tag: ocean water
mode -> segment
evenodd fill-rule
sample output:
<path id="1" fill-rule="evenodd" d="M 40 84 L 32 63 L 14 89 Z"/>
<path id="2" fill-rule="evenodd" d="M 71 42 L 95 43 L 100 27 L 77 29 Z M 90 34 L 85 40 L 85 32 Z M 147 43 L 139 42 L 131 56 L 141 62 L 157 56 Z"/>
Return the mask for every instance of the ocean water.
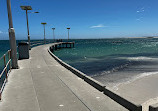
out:
<path id="1" fill-rule="evenodd" d="M 67 63 L 86 74 L 99 81 L 106 85 L 112 86 L 118 84 L 126 82 L 132 81 L 138 78 L 158 73 L 158 39 L 156 38 L 143 38 L 133 39 L 135 38 L 129 39 L 124 39 L 100 39 L 78 40 L 72 40 L 75 41 L 75 48 L 67 49 L 62 49 L 55 52 L 56 53 L 54 54 Z"/>
<path id="2" fill-rule="evenodd" d="M 72 40 L 70 41 L 75 41 L 75 48 L 63 49 L 56 51 L 55 52 L 55 56 L 56 55 L 61 59 L 72 66 L 86 74 L 99 81 L 108 86 L 113 86 L 122 83 L 132 81 L 138 78 L 158 73 L 158 40 L 157 38 L 135 39 L 127 39 L 123 38 L 125 39 L 94 39 Z M 8 49 L 9 51 L 9 41 L 1 40 L 0 43 L 0 58 Z M 1 59 L 0 64 L 0 72 L 2 71 L 4 62 Z M 30 42 L 43 41 L 41 40 L 34 40 Z M 18 40 L 17 44 L 22 41 Z M 1 80 L 0 82 L 1 84 L 3 80 Z"/>

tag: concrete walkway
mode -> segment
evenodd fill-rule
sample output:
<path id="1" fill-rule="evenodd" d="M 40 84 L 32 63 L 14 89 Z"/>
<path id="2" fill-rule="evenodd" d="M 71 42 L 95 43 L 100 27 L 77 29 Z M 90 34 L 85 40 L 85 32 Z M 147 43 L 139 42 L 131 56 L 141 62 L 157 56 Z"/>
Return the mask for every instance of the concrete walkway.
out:
<path id="1" fill-rule="evenodd" d="M 33 48 L 30 52 L 30 59 L 24 60 L 19 60 L 18 62 L 20 68 L 16 70 L 12 70 L 10 74 L 2 96 L 2 100 L 0 103 L 0 111 L 126 111 L 128 110 L 121 106 L 117 103 L 94 88 L 78 77 L 63 67 L 52 58 L 49 54 L 47 50 L 50 45 L 44 45 Z"/>

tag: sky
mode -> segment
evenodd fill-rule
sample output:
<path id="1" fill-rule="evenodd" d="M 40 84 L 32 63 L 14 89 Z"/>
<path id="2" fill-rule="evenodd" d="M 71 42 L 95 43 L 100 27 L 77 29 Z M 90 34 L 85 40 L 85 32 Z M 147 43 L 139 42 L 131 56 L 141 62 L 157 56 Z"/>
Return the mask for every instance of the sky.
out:
<path id="1" fill-rule="evenodd" d="M 16 39 L 27 39 L 26 12 L 19 7 L 22 5 L 31 5 L 33 10 L 29 12 L 35 12 L 37 11 L 41 13 L 29 13 L 29 21 L 30 35 L 31 39 L 43 39 L 43 27 L 40 22 L 47 22 L 46 29 L 46 39 L 53 39 L 53 32 L 51 28 L 55 28 L 55 35 L 56 39 L 66 39 L 68 34 L 66 28 L 70 26 L 70 38 L 73 39 L 101 38 L 106 38 L 135 37 L 154 36 L 158 36 L 158 0 L 11 0 L 11 4 L 14 30 L 15 28 Z M 8 29 L 9 27 L 8 22 L 7 7 L 6 0 L 0 0 L 0 40 L 9 39 L 8 34 Z"/>

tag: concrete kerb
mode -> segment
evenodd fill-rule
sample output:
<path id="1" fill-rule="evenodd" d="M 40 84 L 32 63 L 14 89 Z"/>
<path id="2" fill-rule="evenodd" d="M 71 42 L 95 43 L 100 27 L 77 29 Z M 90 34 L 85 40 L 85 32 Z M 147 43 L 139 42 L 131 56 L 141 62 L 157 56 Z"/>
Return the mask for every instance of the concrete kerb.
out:
<path id="1" fill-rule="evenodd" d="M 150 105 L 149 107 L 149 111 L 158 111 L 158 107 L 157 107 Z"/>
<path id="2" fill-rule="evenodd" d="M 102 92 L 104 91 L 104 88 L 107 87 L 94 79 L 88 76 L 85 76 L 84 78 L 84 82 L 85 81 L 94 87 L 98 90 Z"/>
<path id="3" fill-rule="evenodd" d="M 126 108 L 131 111 L 142 111 L 142 106 L 141 105 L 137 105 L 127 100 L 113 92 L 106 88 L 104 90 L 104 94 L 106 95 L 118 103 Z"/>
<path id="4" fill-rule="evenodd" d="M 50 47 L 48 50 L 48 51 L 55 60 L 63 66 L 79 77 L 83 79 L 89 84 L 94 87 L 98 90 L 102 92 L 104 92 L 105 96 L 106 95 L 118 103 L 126 108 L 131 111 L 142 111 L 142 107 L 141 105 L 137 105 L 129 101 L 118 95 L 106 88 L 106 86 L 97 81 L 81 72 L 78 70 L 69 65 L 61 60 L 50 51 Z"/>
<path id="5" fill-rule="evenodd" d="M 67 69 L 69 70 L 76 75 L 81 78 L 85 80 L 83 81 L 85 81 L 89 84 L 97 89 L 102 92 L 104 91 L 105 85 L 104 85 L 90 77 L 86 75 L 80 71 L 74 68 L 61 60 L 50 51 L 50 47 L 48 50 L 48 51 L 54 59 Z"/>
<path id="6" fill-rule="evenodd" d="M 79 71 L 78 71 L 74 68 L 64 62 L 56 56 L 49 50 L 51 49 L 48 49 L 48 51 L 55 60 L 67 69 L 69 70 L 79 77 L 83 79 L 86 75 L 82 73 Z"/>

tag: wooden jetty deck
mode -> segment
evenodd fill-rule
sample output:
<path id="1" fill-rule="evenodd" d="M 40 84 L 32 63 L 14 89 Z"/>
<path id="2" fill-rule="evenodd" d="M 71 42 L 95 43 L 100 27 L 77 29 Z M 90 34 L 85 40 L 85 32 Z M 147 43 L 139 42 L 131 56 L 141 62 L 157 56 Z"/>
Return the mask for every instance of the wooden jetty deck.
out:
<path id="1" fill-rule="evenodd" d="M 30 59 L 20 60 L 18 62 L 20 69 L 13 69 L 9 75 L 8 79 L 8 83 L 6 85 L 2 94 L 2 99 L 0 103 L 0 111 L 128 111 L 124 107 L 120 105 L 84 81 L 62 66 L 49 54 L 47 50 L 52 44 L 46 44 L 48 45 L 43 45 L 32 48 L 30 52 Z"/>

